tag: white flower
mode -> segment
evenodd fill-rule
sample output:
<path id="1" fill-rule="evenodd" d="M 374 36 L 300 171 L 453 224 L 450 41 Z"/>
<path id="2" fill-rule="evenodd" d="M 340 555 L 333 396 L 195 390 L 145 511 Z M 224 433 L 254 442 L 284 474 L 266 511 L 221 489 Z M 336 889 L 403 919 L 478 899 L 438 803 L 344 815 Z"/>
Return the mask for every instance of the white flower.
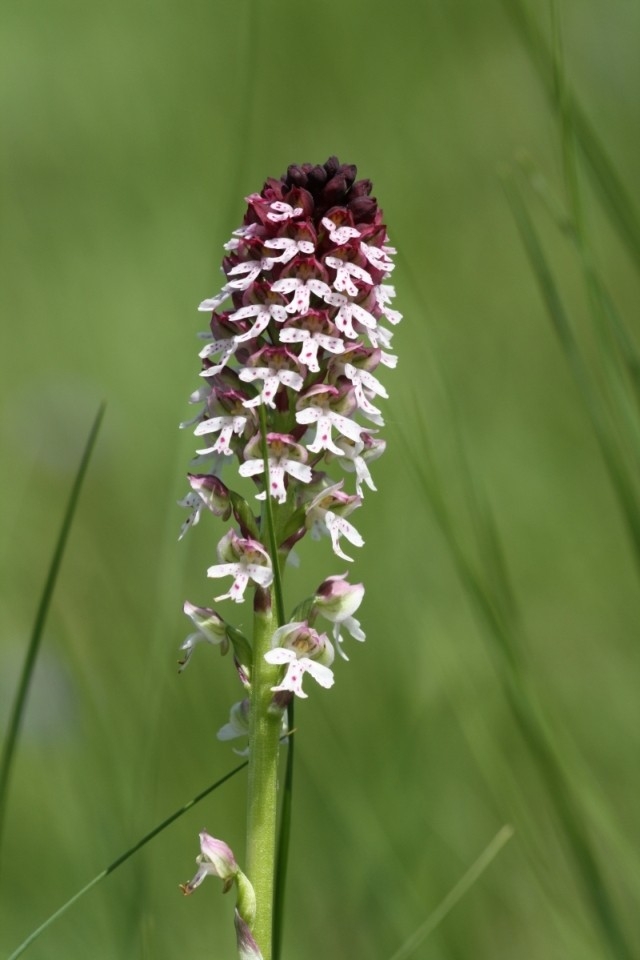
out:
<path id="1" fill-rule="evenodd" d="M 274 262 L 272 258 L 264 257 L 259 260 L 254 260 L 244 261 L 238 264 L 228 271 L 228 276 L 236 276 L 239 278 L 229 282 L 227 286 L 233 289 L 243 291 L 249 288 L 253 282 L 257 279 L 261 272 L 271 270 Z M 244 277 L 240 276 L 245 273 Z"/>
<path id="2" fill-rule="evenodd" d="M 287 313 L 295 313 L 304 314 L 308 312 L 312 293 L 326 301 L 331 292 L 330 287 L 320 279 L 312 278 L 305 280 L 298 277 L 289 277 L 278 280 L 272 284 L 271 290 L 280 293 L 294 293 L 293 298 L 286 307 Z"/>
<path id="3" fill-rule="evenodd" d="M 303 212 L 303 208 L 299 207 L 294 208 L 286 202 L 280 201 L 274 201 L 270 206 L 270 211 L 267 215 L 268 219 L 274 222 L 279 222 L 288 220 L 300 216 Z"/>
<path id="4" fill-rule="evenodd" d="M 389 256 L 390 248 L 380 248 L 361 241 L 360 245 L 360 249 L 366 258 L 373 267 L 388 274 L 394 269 L 395 265 L 391 260 Z"/>
<path id="5" fill-rule="evenodd" d="M 210 608 L 199 607 L 185 600 L 183 608 L 185 614 L 189 617 L 196 628 L 196 632 L 189 635 L 181 645 L 180 649 L 183 653 L 183 657 L 179 664 L 179 673 L 185 668 L 191 657 L 197 643 L 204 641 L 214 645 L 220 645 L 223 653 L 228 649 L 229 643 L 224 620 Z"/>
<path id="6" fill-rule="evenodd" d="M 340 308 L 333 321 L 338 329 L 349 339 L 357 339 L 359 335 L 353 326 L 353 319 L 364 326 L 370 331 L 375 331 L 378 322 L 373 315 L 358 304 L 354 303 L 341 293 L 332 291 L 324 299 L 332 305 Z"/>
<path id="7" fill-rule="evenodd" d="M 306 445 L 308 450 L 313 453 L 318 453 L 324 450 L 329 450 L 339 456 L 342 452 L 332 440 L 332 428 L 336 429 L 340 434 L 347 437 L 355 442 L 359 440 L 363 428 L 348 418 L 339 414 L 325 406 L 310 405 L 296 412 L 296 422 L 303 424 L 316 424 L 316 435 L 313 442 Z"/>
<path id="8" fill-rule="evenodd" d="M 210 386 L 203 384 L 190 394 L 188 402 L 191 404 L 202 404 L 201 408 L 197 414 L 193 417 L 180 423 L 178 428 L 184 429 L 200 421 L 203 414 L 206 408 L 206 402 L 210 394 Z"/>
<path id="9" fill-rule="evenodd" d="M 281 322 L 287 319 L 287 313 L 284 306 L 270 302 L 259 304 L 253 304 L 240 308 L 229 316 L 229 321 L 235 322 L 256 316 L 256 321 L 251 329 L 235 337 L 236 344 L 258 337 L 267 327 L 271 319 Z"/>
<path id="10" fill-rule="evenodd" d="M 200 372 L 200 376 L 204 378 L 217 375 L 226 365 L 231 356 L 234 354 L 237 348 L 237 343 L 235 338 L 225 338 L 227 339 L 212 340 L 199 352 L 199 356 L 203 359 L 210 359 L 220 354 L 220 359 L 218 363 L 204 369 Z"/>
<path id="11" fill-rule="evenodd" d="M 356 367 L 352 364 L 347 363 L 343 366 L 345 375 L 354 386 L 354 394 L 358 407 L 362 412 L 373 416 L 368 417 L 381 425 L 383 424 L 379 409 L 374 406 L 368 399 L 365 393 L 365 389 L 378 396 L 388 399 L 388 394 L 385 388 L 371 373 L 364 369 Z"/>
<path id="12" fill-rule="evenodd" d="M 373 438 L 364 433 L 358 442 L 353 443 L 345 438 L 338 438 L 336 442 L 342 451 L 339 462 L 343 469 L 349 472 L 355 471 L 356 477 L 356 491 L 359 496 L 363 498 L 363 484 L 373 491 L 377 489 L 368 467 L 368 461 L 376 459 L 384 452 L 386 445 L 385 441 Z"/>
<path id="13" fill-rule="evenodd" d="M 215 297 L 206 299 L 199 304 L 198 309 L 199 312 L 212 312 L 232 294 L 229 285 L 225 285 L 220 292 Z"/>
<path id="14" fill-rule="evenodd" d="M 239 377 L 243 382 L 251 382 L 257 379 L 264 380 L 262 391 L 257 396 L 249 400 L 243 401 L 243 405 L 248 408 L 258 407 L 262 402 L 275 410 L 274 398 L 278 388 L 281 384 L 299 392 L 303 384 L 303 377 L 299 374 L 288 369 L 264 366 L 266 367 L 245 367 L 240 370 Z"/>
<path id="15" fill-rule="evenodd" d="M 209 835 L 205 830 L 199 833 L 201 853 L 196 859 L 198 869 L 193 879 L 187 883 L 181 885 L 182 892 L 186 895 L 190 895 L 203 881 L 208 876 L 214 876 L 223 880 L 223 892 L 228 892 L 239 872 L 239 868 L 232 851 L 224 842 Z"/>
<path id="16" fill-rule="evenodd" d="M 341 259 L 337 257 L 327 256 L 324 261 L 326 265 L 337 271 L 333 286 L 336 291 L 345 292 L 351 296 L 358 296 L 359 290 L 352 278 L 354 278 L 370 285 L 373 285 L 373 280 L 369 273 L 363 268 L 353 263 Z"/>
<path id="17" fill-rule="evenodd" d="M 270 258 L 272 262 L 279 262 L 285 264 L 294 258 L 298 253 L 302 253 L 306 255 L 312 255 L 315 251 L 314 244 L 309 240 L 296 240 L 286 237 L 277 237 L 264 241 L 264 247 L 271 249 L 279 249 L 283 251 L 281 255 L 277 257 Z"/>
<path id="18" fill-rule="evenodd" d="M 342 481 L 340 482 L 324 489 L 317 494 L 310 503 L 306 505 L 307 524 L 311 529 L 312 538 L 318 539 L 324 531 L 331 537 L 333 549 L 337 556 L 350 562 L 354 560 L 343 552 L 340 546 L 340 538 L 344 536 L 352 545 L 360 547 L 364 545 L 364 541 L 361 535 L 351 523 L 346 520 L 345 516 L 335 513 L 332 508 L 340 509 L 344 513 L 349 513 L 360 505 L 362 499 L 358 496 L 348 496 L 341 491 Z"/>
<path id="19" fill-rule="evenodd" d="M 322 519 L 331 538 L 333 549 L 336 555 L 349 562 L 353 562 L 353 558 L 345 554 L 340 547 L 340 538 L 344 536 L 352 545 L 360 547 L 364 545 L 364 541 L 361 535 L 353 525 L 343 517 L 333 513 L 332 511 L 325 511 L 324 515 Z"/>
<path id="20" fill-rule="evenodd" d="M 375 288 L 376 300 L 380 308 L 390 322 L 395 325 L 402 319 L 402 315 L 399 311 L 393 310 L 387 306 L 395 295 L 395 289 L 392 285 L 381 284 Z"/>
<path id="21" fill-rule="evenodd" d="M 217 416 L 202 422 L 195 428 L 194 435 L 199 436 L 214 433 L 220 434 L 213 446 L 197 450 L 197 454 L 204 455 L 212 452 L 225 455 L 232 455 L 232 451 L 229 445 L 233 435 L 242 433 L 247 422 L 247 417 L 239 416 Z"/>
<path id="22" fill-rule="evenodd" d="M 307 694 L 302 689 L 302 679 L 304 674 L 309 673 L 322 687 L 329 688 L 334 684 L 333 672 L 329 667 L 305 657 L 298 658 L 295 651 L 281 647 L 277 647 L 264 655 L 265 660 L 269 663 L 274 665 L 289 664 L 285 676 L 280 684 L 271 688 L 274 692 L 281 691 L 290 691 L 302 698 L 307 698 Z"/>
<path id="23" fill-rule="evenodd" d="M 301 341 L 304 345 L 297 359 L 313 372 L 318 372 L 320 369 L 317 357 L 319 346 L 331 353 L 336 354 L 344 353 L 345 347 L 344 342 L 339 338 L 329 336 L 320 332 L 313 333 L 306 329 L 301 329 L 293 327 L 289 327 L 280 329 L 279 334 L 280 342 L 292 343 Z"/>
<path id="24" fill-rule="evenodd" d="M 249 724 L 250 702 L 248 698 L 234 704 L 231 708 L 229 722 L 223 725 L 217 732 L 217 739 L 221 741 L 225 741 L 249 735 Z M 246 756 L 249 752 L 248 746 L 241 750 L 235 749 L 232 751 L 240 756 Z"/>
<path id="25" fill-rule="evenodd" d="M 270 495 L 280 503 L 285 503 L 287 494 L 284 482 L 285 474 L 287 474 L 303 483 L 310 483 L 312 478 L 311 468 L 297 460 L 284 456 L 273 456 L 268 458 L 269 487 Z M 246 477 L 264 473 L 264 459 L 250 459 L 241 464 L 239 468 L 240 475 Z M 266 490 L 256 495 L 257 499 L 265 500 Z"/>
<path id="26" fill-rule="evenodd" d="M 189 529 L 197 525 L 199 522 L 201 514 L 206 505 L 198 494 L 194 492 L 190 492 L 182 499 L 177 501 L 177 505 L 190 509 L 190 514 L 181 526 L 178 538 L 179 541 L 183 539 Z"/>
<path id="27" fill-rule="evenodd" d="M 326 217 L 322 219 L 322 224 L 329 232 L 331 242 L 339 246 L 346 244 L 349 240 L 360 236 L 360 231 L 355 228 L 347 226 L 338 227 L 330 219 Z"/>
<path id="28" fill-rule="evenodd" d="M 223 537 L 218 546 L 218 555 L 220 559 L 226 559 L 231 556 L 237 558 L 236 562 L 227 562 L 211 566 L 207 571 L 207 576 L 214 578 L 233 576 L 234 580 L 230 590 L 226 593 L 215 598 L 216 602 L 226 598 L 238 603 L 244 602 L 244 593 L 250 580 L 263 587 L 269 586 L 273 579 L 273 573 L 269 556 L 261 544 L 254 540 L 239 538 L 232 530 Z"/>

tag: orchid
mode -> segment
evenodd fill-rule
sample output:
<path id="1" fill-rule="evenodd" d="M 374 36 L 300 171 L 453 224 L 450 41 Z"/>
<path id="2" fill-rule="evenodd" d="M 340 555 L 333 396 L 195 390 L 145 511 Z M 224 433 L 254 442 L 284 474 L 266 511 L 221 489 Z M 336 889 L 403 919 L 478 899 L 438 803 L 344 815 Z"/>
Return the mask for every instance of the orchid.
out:
<path id="1" fill-rule="evenodd" d="M 202 832 L 198 872 L 182 889 L 189 894 L 210 874 L 221 877 L 225 886 L 235 883 L 240 893 L 235 918 L 239 957 L 271 959 L 271 921 L 278 749 L 281 738 L 292 736 L 293 699 L 308 699 L 302 683 L 306 673 L 327 691 L 335 684 L 333 665 L 336 650 L 345 661 L 344 636 L 363 642 L 365 634 L 355 615 L 364 597 L 363 583 L 350 584 L 345 574 L 331 575 L 286 618 L 281 590 L 286 563 L 301 540 L 328 536 L 335 556 L 352 563 L 342 544 L 361 548 L 365 542 L 350 517 L 363 503 L 364 490 L 376 491 L 370 465 L 384 452 L 382 403 L 389 397 L 382 373 L 396 365 L 392 347 L 393 329 L 402 316 L 390 306 L 396 293 L 390 281 L 394 251 L 369 180 L 356 180 L 356 168 L 332 157 L 321 165 L 295 165 L 248 196 L 244 220 L 224 246 L 222 288 L 201 302 L 198 310 L 209 315 L 209 329 L 200 335 L 201 386 L 188 398 L 200 411 L 180 426 L 191 427 L 198 441 L 196 471 L 188 474 L 190 490 L 180 504 L 189 510 L 180 538 L 208 512 L 229 526 L 217 544 L 217 562 L 207 568 L 207 577 L 232 581 L 214 602 L 253 600 L 253 634 L 250 640 L 216 610 L 186 602 L 184 610 L 196 629 L 182 644 L 182 668 L 202 640 L 233 652 L 233 662 L 245 693 L 217 734 L 220 741 L 248 735 L 249 797 L 247 840 L 247 872 L 253 885 L 249 898 L 240 894 L 247 880 L 226 845 Z M 320 617 L 329 623 L 332 639 L 314 626 Z"/>

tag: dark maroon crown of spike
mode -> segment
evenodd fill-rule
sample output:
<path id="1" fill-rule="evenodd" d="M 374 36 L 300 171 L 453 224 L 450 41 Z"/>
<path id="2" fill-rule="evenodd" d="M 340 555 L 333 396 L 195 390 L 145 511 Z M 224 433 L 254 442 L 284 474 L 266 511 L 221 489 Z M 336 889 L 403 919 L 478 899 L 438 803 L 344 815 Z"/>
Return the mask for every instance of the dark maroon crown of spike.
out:
<path id="1" fill-rule="evenodd" d="M 322 166 L 309 163 L 290 165 L 279 181 L 282 185 L 282 195 L 286 201 L 290 191 L 296 188 L 304 190 L 310 195 L 314 205 L 314 218 L 319 221 L 331 207 L 344 207 L 350 210 L 355 220 L 371 222 L 374 218 L 377 208 L 376 199 L 369 197 L 372 187 L 371 180 L 356 180 L 357 168 L 354 164 L 341 164 L 336 156 L 332 156 Z M 269 179 L 264 185 L 261 195 L 265 197 L 272 194 L 274 181 Z"/>

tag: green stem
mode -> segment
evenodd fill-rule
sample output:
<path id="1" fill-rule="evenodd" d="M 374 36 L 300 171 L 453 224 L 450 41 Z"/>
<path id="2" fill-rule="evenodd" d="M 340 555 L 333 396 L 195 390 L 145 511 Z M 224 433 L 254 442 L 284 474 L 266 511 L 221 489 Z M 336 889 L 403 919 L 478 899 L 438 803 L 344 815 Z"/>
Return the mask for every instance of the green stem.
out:
<path id="1" fill-rule="evenodd" d="M 279 742 L 281 731 L 281 712 L 271 709 L 273 698 L 272 687 L 278 683 L 280 668 L 267 663 L 263 656 L 271 649 L 272 636 L 276 628 L 283 623 L 283 598 L 277 546 L 276 523 L 269 484 L 266 411 L 261 405 L 260 414 L 261 450 L 264 463 L 264 488 L 267 493 L 262 518 L 262 535 L 270 554 L 274 577 L 270 591 L 258 588 L 255 595 L 249 745 L 247 836 L 247 874 L 256 894 L 256 917 L 252 932 L 265 960 L 273 960 L 273 918 L 277 824 L 277 793 Z"/>
<path id="2" fill-rule="evenodd" d="M 263 655 L 271 649 L 271 639 L 278 622 L 272 604 L 272 592 L 257 588 L 254 620 L 253 663 L 251 677 L 251 703 L 249 747 L 247 842 L 247 873 L 256 894 L 256 917 L 252 932 L 265 960 L 272 959 L 272 926 L 276 837 L 278 761 L 281 713 L 268 711 L 274 695 L 270 689 L 278 682 L 279 668 L 268 664 Z"/>

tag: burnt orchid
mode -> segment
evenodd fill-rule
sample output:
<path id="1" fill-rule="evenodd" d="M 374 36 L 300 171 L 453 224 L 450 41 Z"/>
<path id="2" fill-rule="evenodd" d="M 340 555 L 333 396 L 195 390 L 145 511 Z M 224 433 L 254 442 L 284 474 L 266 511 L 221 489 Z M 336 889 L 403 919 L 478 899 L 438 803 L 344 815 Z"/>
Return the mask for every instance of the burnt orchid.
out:
<path id="1" fill-rule="evenodd" d="M 384 422 L 379 405 L 388 395 L 376 372 L 379 366 L 394 368 L 397 360 L 390 351 L 392 328 L 402 316 L 390 307 L 395 291 L 388 281 L 394 266 L 383 217 L 368 180 L 356 180 L 356 168 L 331 157 L 324 165 L 294 165 L 279 179 L 268 179 L 259 193 L 249 195 L 243 223 L 225 245 L 222 289 L 198 308 L 209 315 L 209 329 L 202 335 L 200 386 L 189 398 L 199 412 L 180 426 L 193 428 L 199 443 L 187 494 L 180 504 L 189 510 L 180 537 L 208 511 L 230 525 L 217 544 L 217 561 L 206 570 L 209 578 L 228 582 L 214 602 L 253 600 L 253 632 L 249 639 L 213 609 L 186 602 L 184 610 L 195 629 L 182 644 L 181 670 L 201 640 L 232 652 L 244 694 L 217 735 L 223 740 L 249 736 L 249 763 L 246 878 L 226 845 L 202 833 L 198 873 L 182 890 L 189 894 L 210 874 L 252 886 L 251 909 L 246 910 L 247 897 L 239 898 L 235 916 L 239 955 L 271 959 L 278 751 L 294 696 L 306 699 L 312 687 L 332 688 L 335 651 L 342 655 L 345 635 L 362 642 L 366 637 L 355 615 L 363 599 L 364 585 L 350 583 L 346 574 L 332 574 L 286 617 L 282 594 L 282 572 L 296 545 L 309 533 L 312 539 L 327 536 L 337 557 L 348 562 L 365 541 L 351 519 L 367 492 L 376 490 L 369 466 L 386 448 L 378 433 Z M 316 622 L 323 619 L 333 639 Z"/>

